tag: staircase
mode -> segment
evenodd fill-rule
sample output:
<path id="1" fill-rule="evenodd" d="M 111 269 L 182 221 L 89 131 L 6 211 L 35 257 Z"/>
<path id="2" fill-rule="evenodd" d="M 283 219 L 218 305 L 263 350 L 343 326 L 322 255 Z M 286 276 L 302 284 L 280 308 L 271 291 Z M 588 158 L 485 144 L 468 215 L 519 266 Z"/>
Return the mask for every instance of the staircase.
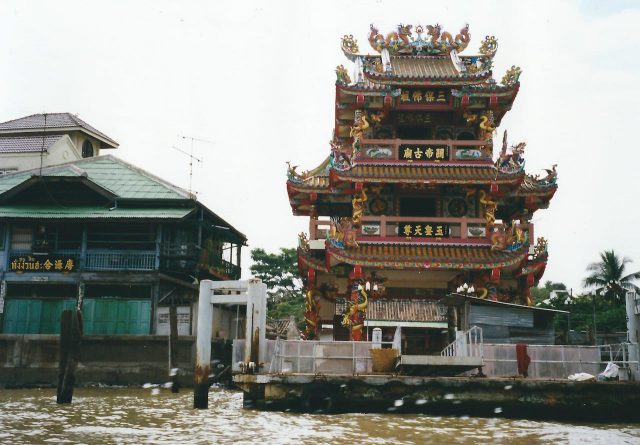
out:
<path id="1" fill-rule="evenodd" d="M 458 332 L 456 340 L 443 349 L 440 355 L 402 355 L 398 364 L 398 367 L 403 374 L 411 375 L 430 376 L 454 376 L 473 369 L 482 367 L 483 363 L 482 359 L 483 355 L 483 341 L 481 328 L 475 326 L 464 332 Z"/>

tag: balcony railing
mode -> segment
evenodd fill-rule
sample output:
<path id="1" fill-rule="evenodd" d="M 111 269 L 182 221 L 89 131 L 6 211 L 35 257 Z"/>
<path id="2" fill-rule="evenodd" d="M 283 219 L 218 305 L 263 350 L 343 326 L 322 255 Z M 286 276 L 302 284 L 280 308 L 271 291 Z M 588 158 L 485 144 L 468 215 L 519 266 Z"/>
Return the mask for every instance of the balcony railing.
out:
<path id="1" fill-rule="evenodd" d="M 239 279 L 241 271 L 240 267 L 218 257 L 207 259 L 207 265 L 200 265 L 200 251 L 193 245 L 183 247 L 175 247 L 170 249 L 162 248 L 163 255 L 158 265 L 156 250 L 126 250 L 88 249 L 83 255 L 79 249 L 51 249 L 47 252 L 31 250 L 11 250 L 7 260 L 7 270 L 19 272 L 71 272 L 79 270 L 104 271 L 151 271 L 155 270 L 180 271 L 192 273 L 200 266 L 222 278 Z M 12 266 L 12 261 L 16 262 L 16 268 Z M 166 253 L 171 251 L 170 256 Z"/>
<path id="2" fill-rule="evenodd" d="M 100 270 L 104 271 L 119 270 L 156 270 L 156 255 L 155 251 L 142 251 L 138 250 L 124 251 L 119 250 L 115 251 L 104 250 L 100 251 L 91 250 L 86 252 L 86 258 L 84 268 L 88 270 Z"/>
<path id="3" fill-rule="evenodd" d="M 485 218 L 457 218 L 435 217 L 411 217 L 389 216 L 363 216 L 362 225 L 357 239 L 366 239 L 371 237 L 380 238 L 424 238 L 425 240 L 437 238 L 457 238 L 465 240 L 471 238 L 479 240 L 487 238 L 486 223 Z"/>
<path id="4" fill-rule="evenodd" d="M 493 163 L 492 154 L 486 141 L 476 140 L 467 141 L 461 140 L 417 140 L 395 139 L 365 139 L 362 143 L 362 147 L 356 158 L 355 162 L 362 161 L 373 162 L 377 161 L 386 162 L 392 161 L 417 163 L 460 162 L 480 161 L 484 163 Z"/>
<path id="5" fill-rule="evenodd" d="M 517 243 L 528 245 L 534 238 L 532 224 L 514 224 L 510 237 L 506 225 L 498 221 L 493 226 L 491 230 L 487 229 L 486 220 L 482 218 L 418 217 L 390 216 L 363 216 L 361 220 L 362 224 L 359 229 L 354 229 L 356 241 L 419 242 L 440 242 L 488 245 L 502 246 L 501 242 L 508 244 L 516 242 L 513 239 L 518 229 L 522 230 L 522 234 L 527 239 L 520 239 Z M 332 221 L 310 219 L 309 241 L 324 240 L 331 232 Z M 311 248 L 320 248 L 325 246 L 323 245 Z M 336 227 L 337 232 L 341 231 Z"/>

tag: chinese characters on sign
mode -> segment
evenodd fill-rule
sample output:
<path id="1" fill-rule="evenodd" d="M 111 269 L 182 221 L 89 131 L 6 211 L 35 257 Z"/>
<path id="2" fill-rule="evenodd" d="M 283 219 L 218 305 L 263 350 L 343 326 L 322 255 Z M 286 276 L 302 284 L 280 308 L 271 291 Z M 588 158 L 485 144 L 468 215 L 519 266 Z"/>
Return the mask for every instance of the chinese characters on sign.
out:
<path id="1" fill-rule="evenodd" d="M 432 161 L 437 161 L 448 160 L 449 156 L 449 147 L 447 146 L 410 145 L 400 145 L 399 150 L 399 156 L 400 160 Z"/>
<path id="2" fill-rule="evenodd" d="M 75 270 L 77 266 L 75 259 L 66 257 L 54 257 L 38 258 L 31 256 L 22 256 L 20 257 L 12 257 L 10 260 L 9 270 L 13 272 L 70 272 Z"/>
<path id="3" fill-rule="evenodd" d="M 433 223 L 404 223 L 399 226 L 399 235 L 407 237 L 435 237 L 437 238 L 449 236 L 449 224 Z"/>
<path id="4" fill-rule="evenodd" d="M 398 113 L 396 118 L 398 125 L 418 125 L 429 124 L 432 122 L 430 113 L 414 113 Z"/>
<path id="5" fill-rule="evenodd" d="M 412 89 L 402 89 L 400 99 L 401 104 L 428 104 L 447 105 L 449 102 L 448 91 L 444 90 L 434 90 Z"/>

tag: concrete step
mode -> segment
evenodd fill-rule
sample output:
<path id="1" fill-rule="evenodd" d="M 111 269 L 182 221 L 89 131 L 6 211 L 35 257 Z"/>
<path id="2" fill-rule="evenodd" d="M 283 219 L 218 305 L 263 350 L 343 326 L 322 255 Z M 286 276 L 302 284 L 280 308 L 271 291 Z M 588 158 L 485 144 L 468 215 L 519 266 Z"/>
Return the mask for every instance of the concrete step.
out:
<path id="1" fill-rule="evenodd" d="M 455 376 L 467 371 L 479 368 L 483 365 L 481 357 L 459 357 L 426 355 L 402 355 L 397 366 L 401 373 L 408 375 L 433 376 Z"/>

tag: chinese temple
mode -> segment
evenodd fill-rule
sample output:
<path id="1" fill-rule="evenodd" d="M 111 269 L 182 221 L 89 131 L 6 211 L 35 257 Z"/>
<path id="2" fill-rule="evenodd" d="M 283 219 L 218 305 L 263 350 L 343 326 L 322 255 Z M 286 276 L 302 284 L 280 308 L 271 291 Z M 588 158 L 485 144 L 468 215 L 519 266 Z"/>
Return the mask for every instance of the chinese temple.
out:
<path id="1" fill-rule="evenodd" d="M 309 217 L 309 234 L 299 234 L 298 265 L 306 286 L 305 314 L 307 339 L 317 339 L 329 332 L 334 340 L 363 340 L 370 337 L 369 328 L 382 327 L 385 336 L 399 325 L 410 335 L 414 328 L 417 350 L 439 350 L 447 343 L 447 308 L 437 303 L 458 289 L 477 299 L 526 306 L 532 305 L 529 289 L 540 281 L 547 261 L 546 240 L 535 237 L 532 217 L 537 210 L 547 207 L 557 188 L 555 164 L 544 176 L 525 173 L 525 143 L 509 144 L 506 130 L 500 139 L 495 132 L 505 114 L 510 110 L 520 88 L 521 69 L 512 65 L 498 83 L 493 77 L 492 67 L 498 46 L 495 36 L 484 37 L 476 54 L 463 54 L 471 42 L 468 25 L 454 35 L 437 26 L 399 25 L 396 31 L 384 34 L 372 25 L 368 39 L 374 54 L 364 54 L 352 35 L 342 37 L 342 49 L 352 68 L 336 67 L 335 124 L 327 158 L 317 168 L 302 172 L 289 165 L 287 187 L 292 213 Z"/>

